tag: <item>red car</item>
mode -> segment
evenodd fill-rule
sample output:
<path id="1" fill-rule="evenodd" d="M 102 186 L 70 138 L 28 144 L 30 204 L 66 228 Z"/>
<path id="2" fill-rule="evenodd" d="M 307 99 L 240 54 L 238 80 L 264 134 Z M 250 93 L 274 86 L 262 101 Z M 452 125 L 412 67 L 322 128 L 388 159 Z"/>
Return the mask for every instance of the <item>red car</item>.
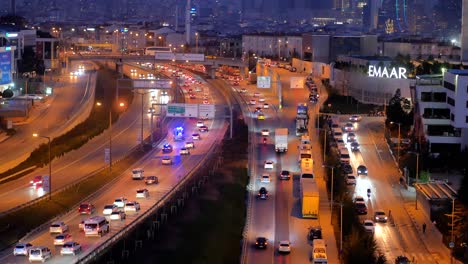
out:
<path id="1" fill-rule="evenodd" d="M 35 176 L 30 182 L 33 187 L 38 187 L 42 186 L 43 182 L 43 178 L 40 174 L 39 176 Z"/>
<path id="2" fill-rule="evenodd" d="M 90 214 L 94 213 L 95 209 L 94 205 L 90 203 L 81 203 L 78 210 L 79 214 Z"/>

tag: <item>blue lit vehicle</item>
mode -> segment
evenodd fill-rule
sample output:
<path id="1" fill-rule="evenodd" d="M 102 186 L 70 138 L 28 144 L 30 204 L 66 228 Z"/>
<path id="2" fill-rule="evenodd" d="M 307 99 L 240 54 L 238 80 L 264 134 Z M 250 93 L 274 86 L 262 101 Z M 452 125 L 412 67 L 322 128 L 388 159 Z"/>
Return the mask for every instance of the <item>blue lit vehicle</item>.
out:
<path id="1" fill-rule="evenodd" d="M 183 127 L 176 127 L 174 130 L 174 140 L 177 141 L 183 140 L 185 139 L 184 136 L 184 131 Z"/>

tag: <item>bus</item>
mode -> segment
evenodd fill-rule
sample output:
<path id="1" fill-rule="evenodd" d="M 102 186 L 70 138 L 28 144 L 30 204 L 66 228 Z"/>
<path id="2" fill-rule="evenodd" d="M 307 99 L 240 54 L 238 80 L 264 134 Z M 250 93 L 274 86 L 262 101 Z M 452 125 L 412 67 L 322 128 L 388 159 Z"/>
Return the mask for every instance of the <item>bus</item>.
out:
<path id="1" fill-rule="evenodd" d="M 169 47 L 162 47 L 156 46 L 152 46 L 150 47 L 146 47 L 144 51 L 145 53 L 145 55 L 155 55 L 157 53 L 172 53 L 171 48 Z"/>

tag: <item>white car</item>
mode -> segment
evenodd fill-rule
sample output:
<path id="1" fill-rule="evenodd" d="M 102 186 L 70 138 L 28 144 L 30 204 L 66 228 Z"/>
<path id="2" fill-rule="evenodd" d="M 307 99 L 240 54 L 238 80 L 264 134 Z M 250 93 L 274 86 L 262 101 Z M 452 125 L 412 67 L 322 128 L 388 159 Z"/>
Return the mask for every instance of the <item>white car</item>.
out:
<path id="1" fill-rule="evenodd" d="M 204 100 L 203 103 L 204 104 L 209 104 L 209 101 L 208 100 Z"/>
<path id="2" fill-rule="evenodd" d="M 14 256 L 22 255 L 24 256 L 28 256 L 29 252 L 29 249 L 32 248 L 33 245 L 29 243 L 20 243 L 16 245 L 13 251 Z"/>
<path id="3" fill-rule="evenodd" d="M 55 237 L 54 241 L 54 245 L 63 245 L 67 242 L 71 241 L 72 237 L 70 234 L 66 233 L 64 234 L 60 234 Z"/>
<path id="4" fill-rule="evenodd" d="M 204 123 L 204 121 L 197 121 L 197 122 L 196 126 L 199 127 L 206 125 Z"/>
<path id="5" fill-rule="evenodd" d="M 360 122 L 362 119 L 363 118 L 359 115 L 352 115 L 349 117 L 349 121 L 354 122 Z"/>
<path id="6" fill-rule="evenodd" d="M 269 136 L 270 132 L 268 129 L 262 129 L 261 134 L 263 136 Z"/>
<path id="7" fill-rule="evenodd" d="M 114 206 L 115 204 L 118 208 L 122 208 L 124 207 L 126 202 L 127 202 L 127 199 L 124 197 L 118 197 L 120 198 L 116 198 L 114 202 Z"/>
<path id="8" fill-rule="evenodd" d="M 62 221 L 59 221 L 52 223 L 49 229 L 49 232 L 52 233 L 63 233 L 69 230 L 68 225 L 67 225 Z"/>
<path id="9" fill-rule="evenodd" d="M 260 97 L 261 94 L 259 92 L 255 92 L 254 95 L 254 97 Z"/>
<path id="10" fill-rule="evenodd" d="M 110 215 L 112 212 L 113 211 L 118 208 L 117 205 L 113 204 L 108 204 L 110 205 L 105 205 L 103 211 L 103 215 Z"/>
<path id="11" fill-rule="evenodd" d="M 269 104 L 268 103 L 264 103 L 263 106 L 264 109 L 268 109 L 269 108 Z"/>
<path id="12" fill-rule="evenodd" d="M 264 98 L 259 98 L 259 100 L 257 101 L 261 102 L 265 102 L 267 100 Z"/>
<path id="13" fill-rule="evenodd" d="M 82 249 L 80 244 L 76 242 L 72 241 L 69 241 L 64 244 L 60 251 L 60 253 L 63 257 L 63 255 L 68 255 L 70 254 L 75 255 L 81 252 Z"/>
<path id="14" fill-rule="evenodd" d="M 125 212 L 130 211 L 131 211 L 135 212 L 140 210 L 140 204 L 138 202 L 134 201 L 132 202 L 127 202 L 125 205 L 124 210 Z"/>
<path id="15" fill-rule="evenodd" d="M 279 243 L 278 252 L 281 253 L 290 253 L 291 251 L 291 245 L 290 241 L 284 240 L 285 241 L 280 241 Z"/>
<path id="16" fill-rule="evenodd" d="M 270 183 L 270 174 L 264 173 L 266 174 L 262 174 L 261 178 L 261 182 L 264 183 Z"/>
<path id="17" fill-rule="evenodd" d="M 247 89 L 245 88 L 241 88 L 240 91 L 240 93 L 247 93 Z"/>
<path id="18" fill-rule="evenodd" d="M 270 160 L 268 160 L 264 162 L 264 168 L 267 169 L 273 169 L 274 165 L 274 162 Z"/>
<path id="19" fill-rule="evenodd" d="M 180 151 L 180 155 L 190 155 L 190 152 L 188 148 L 181 148 Z"/>
<path id="20" fill-rule="evenodd" d="M 256 100 L 252 99 L 249 101 L 250 106 L 251 105 L 255 105 L 256 104 Z"/>
<path id="21" fill-rule="evenodd" d="M 375 231 L 375 225 L 373 221 L 371 220 L 364 220 L 363 226 L 366 232 L 374 233 Z"/>
<path id="22" fill-rule="evenodd" d="M 172 165 L 172 158 L 170 157 L 166 157 L 162 158 L 162 165 Z"/>
<path id="23" fill-rule="evenodd" d="M 195 142 L 185 142 L 185 143 L 184 147 L 188 149 L 193 148 L 195 148 L 194 143 Z"/>
<path id="24" fill-rule="evenodd" d="M 145 198 L 149 197 L 149 191 L 146 189 L 138 189 L 136 192 L 136 198 Z"/>
<path id="25" fill-rule="evenodd" d="M 343 126 L 343 130 L 347 132 L 351 132 L 355 131 L 355 129 L 353 123 L 346 123 L 344 127 Z"/>
<path id="26" fill-rule="evenodd" d="M 121 221 L 126 219 L 126 213 L 121 210 L 114 210 L 110 215 L 109 219 L 112 220 L 121 220 Z"/>
<path id="27" fill-rule="evenodd" d="M 356 185 L 356 177 L 352 175 L 346 175 L 346 184 L 349 185 Z"/>
<path id="28" fill-rule="evenodd" d="M 192 139 L 195 140 L 200 140 L 201 138 L 199 133 L 193 133 L 192 135 Z"/>

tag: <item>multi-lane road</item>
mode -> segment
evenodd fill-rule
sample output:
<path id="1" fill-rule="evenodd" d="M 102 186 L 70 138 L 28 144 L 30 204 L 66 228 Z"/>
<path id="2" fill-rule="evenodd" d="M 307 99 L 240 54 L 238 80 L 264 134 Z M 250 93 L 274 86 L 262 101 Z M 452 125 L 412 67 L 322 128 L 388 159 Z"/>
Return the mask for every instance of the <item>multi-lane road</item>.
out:
<path id="1" fill-rule="evenodd" d="M 80 215 L 74 210 L 59 219 L 69 225 L 72 238 L 81 244 L 85 253 L 89 253 L 107 238 L 111 236 L 144 212 L 158 201 L 161 197 L 172 189 L 180 180 L 197 166 L 204 159 L 206 152 L 210 149 L 217 139 L 222 139 L 227 129 L 227 123 L 222 119 L 209 120 L 205 121 L 209 128 L 209 132 L 201 133 L 201 140 L 191 140 L 191 134 L 198 131 L 196 124 L 196 120 L 188 119 L 174 119 L 168 122 L 167 129 L 169 131 L 178 126 L 185 127 L 186 141 L 194 141 L 196 148 L 191 150 L 191 154 L 187 155 L 181 156 L 179 152 L 185 142 L 179 141 L 175 142 L 171 132 L 169 132 L 167 137 L 161 141 L 157 147 L 138 162 L 134 167 L 142 167 L 145 171 L 145 175 L 155 175 L 159 177 L 160 184 L 153 186 L 145 186 L 144 181 L 135 181 L 131 179 L 131 169 L 122 173 L 118 180 L 112 183 L 103 190 L 96 194 L 90 202 L 94 204 L 97 209 L 94 215 L 102 215 L 102 210 L 104 205 L 112 203 L 116 197 L 124 196 L 131 200 L 135 200 L 136 190 L 139 188 L 145 188 L 149 189 L 150 197 L 146 199 L 139 199 L 142 210 L 135 214 L 128 214 L 126 220 L 122 221 L 111 221 L 111 232 L 101 238 L 87 238 L 78 228 L 78 224 L 87 217 Z M 40 245 L 47 246 L 52 249 L 53 258 L 51 262 L 56 263 L 70 263 L 81 257 L 61 257 L 59 253 L 60 247 L 53 247 L 53 236 L 46 230 L 27 238 L 28 241 L 37 246 Z M 9 255 L 1 260 L 2 263 L 26 263 L 28 258 Z M 212 103 L 223 104 L 222 99 L 215 93 L 210 93 L 208 97 Z M 167 143 L 173 144 L 174 150 L 170 153 L 161 153 L 162 145 Z M 172 165 L 161 165 L 162 157 L 170 156 L 175 164 Z M 134 119 L 134 114 L 127 112 L 122 118 L 126 116 Z M 195 103 L 200 103 L 201 99 L 197 99 Z"/>

